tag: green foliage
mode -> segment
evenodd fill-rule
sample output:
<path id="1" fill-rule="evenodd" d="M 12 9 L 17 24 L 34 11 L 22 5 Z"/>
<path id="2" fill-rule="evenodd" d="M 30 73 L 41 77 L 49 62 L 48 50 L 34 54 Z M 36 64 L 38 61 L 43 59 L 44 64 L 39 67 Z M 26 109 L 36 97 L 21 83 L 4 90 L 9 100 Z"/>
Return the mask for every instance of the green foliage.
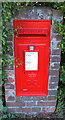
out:
<path id="1" fill-rule="evenodd" d="M 58 33 L 61 37 L 62 35 L 62 40 L 60 45 L 58 46 L 61 48 L 63 53 L 65 52 L 65 24 L 64 26 L 65 22 L 63 25 L 62 21 L 60 24 L 59 22 L 55 20 L 54 22 L 55 22 L 54 26 L 54 30 L 59 32 Z"/>
<path id="2" fill-rule="evenodd" d="M 56 4 L 55 3 L 54 8 L 59 9 L 63 12 L 63 23 L 58 23 L 55 19 L 55 28 L 54 26 L 55 30 L 58 30 L 59 35 L 63 36 L 62 37 L 62 40 L 60 46 L 58 47 L 60 47 L 62 51 L 61 52 L 61 62 L 60 71 L 60 75 L 59 86 L 57 98 L 58 104 L 57 102 L 57 107 L 56 111 L 59 112 L 61 112 L 61 114 L 65 114 L 65 2 L 63 3 Z"/>
<path id="3" fill-rule="evenodd" d="M 61 66 L 60 71 L 60 82 L 62 82 L 65 86 L 65 63 L 64 66 Z"/>
<path id="4" fill-rule="evenodd" d="M 19 9 L 20 10 L 21 9 L 20 5 L 21 7 L 21 3 L 16 3 L 10 2 L 12 3 L 6 2 L 8 3 L 2 3 L 2 14 L 3 22 L 2 20 L 3 25 L 2 30 L 3 30 L 2 33 L 2 39 L 3 53 L 2 61 L 3 73 L 2 71 L 3 81 L 7 80 L 6 79 L 6 76 L 4 72 L 4 67 L 6 67 L 10 68 L 12 63 L 13 63 L 13 60 L 15 60 L 11 58 L 9 54 L 10 50 L 12 53 L 13 51 L 11 46 L 10 48 L 7 42 L 7 38 L 8 39 L 13 36 L 13 29 L 11 25 L 10 24 L 10 28 L 7 27 L 7 26 L 10 21 L 12 17 L 13 19 L 13 15 L 17 13 Z"/>
<path id="5" fill-rule="evenodd" d="M 65 2 L 63 3 L 59 3 L 57 6 L 57 4 L 53 6 L 56 8 L 62 10 L 63 14 L 63 23 L 58 23 L 55 19 L 55 30 L 58 30 L 58 33 L 61 37 L 62 35 L 62 40 L 60 45 L 58 46 L 60 47 L 62 51 L 60 52 L 62 53 L 61 56 L 61 62 L 60 71 L 60 75 L 59 86 L 57 98 L 57 107 L 56 111 L 59 113 L 60 111 L 61 114 L 65 114 L 65 108 L 64 110 L 65 106 Z"/>
<path id="6" fill-rule="evenodd" d="M 4 84 L 5 80 L 7 80 L 6 78 L 7 76 L 4 71 L 4 68 L 7 67 L 5 66 L 10 67 L 11 64 L 14 64 L 14 60 L 13 62 L 14 57 L 12 60 L 9 54 L 10 51 L 14 51 L 12 49 L 12 47 L 9 47 L 7 42 L 7 38 L 8 40 L 12 35 L 13 37 L 13 30 L 11 25 L 9 29 L 7 26 L 10 21 L 12 19 L 10 18 L 15 19 L 13 16 L 19 12 L 17 11 L 19 11 L 23 8 L 21 7 L 28 6 L 46 6 L 50 7 L 54 9 L 58 9 L 62 10 L 63 14 L 63 23 L 57 23 L 56 19 L 55 21 L 55 29 L 57 29 L 59 34 L 60 35 L 62 36 L 62 40 L 60 46 L 59 46 L 62 50 L 62 58 L 64 59 L 61 59 L 60 75 L 60 78 L 59 87 L 57 99 L 58 101 L 57 108 L 57 112 L 63 111 L 63 107 L 65 106 L 65 92 L 64 88 L 65 84 L 65 60 L 64 62 L 65 56 L 64 57 L 65 51 L 65 2 L 25 2 L 27 3 L 21 2 L 6 2 L 2 3 L 2 16 L 3 22 L 2 20 L 3 25 L 2 30 L 3 28 L 2 35 L 2 39 L 3 53 L 3 57 L 1 63 L 2 61 L 3 70 L 2 75 L 3 80 L 1 84 L 5 85 Z M 8 108 L 4 107 L 3 111 L 4 115 L 3 113 L 2 118 L 15 118 L 15 116 L 16 115 L 12 114 L 5 112 L 8 110 L 6 109 Z M 17 67 L 22 64 L 22 60 L 21 62 L 17 64 Z M 56 26 L 56 24 L 57 24 L 59 25 Z"/>

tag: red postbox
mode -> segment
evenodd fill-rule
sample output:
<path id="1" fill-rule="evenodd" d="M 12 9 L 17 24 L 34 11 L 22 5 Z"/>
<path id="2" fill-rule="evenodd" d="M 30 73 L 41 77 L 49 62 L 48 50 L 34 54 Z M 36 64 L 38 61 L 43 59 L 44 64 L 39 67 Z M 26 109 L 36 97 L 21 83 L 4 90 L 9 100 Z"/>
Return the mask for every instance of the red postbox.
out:
<path id="1" fill-rule="evenodd" d="M 15 71 L 16 87 L 16 95 L 19 96 L 44 96 L 48 94 L 48 80 L 49 62 L 50 46 L 50 29 L 51 21 L 49 20 L 14 20 L 14 49 L 15 65 Z"/>

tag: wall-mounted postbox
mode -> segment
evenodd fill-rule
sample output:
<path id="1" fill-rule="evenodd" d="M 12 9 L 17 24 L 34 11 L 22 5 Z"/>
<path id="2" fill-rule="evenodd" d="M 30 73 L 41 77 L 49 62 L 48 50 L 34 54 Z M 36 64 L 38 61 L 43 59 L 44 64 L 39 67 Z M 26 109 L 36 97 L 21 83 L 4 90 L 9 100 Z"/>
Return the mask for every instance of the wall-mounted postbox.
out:
<path id="1" fill-rule="evenodd" d="M 16 87 L 16 95 L 19 96 L 38 96 L 47 95 L 48 93 L 48 80 L 49 62 L 50 46 L 50 29 L 51 21 L 49 20 L 14 20 L 14 48 L 15 64 L 15 71 Z"/>

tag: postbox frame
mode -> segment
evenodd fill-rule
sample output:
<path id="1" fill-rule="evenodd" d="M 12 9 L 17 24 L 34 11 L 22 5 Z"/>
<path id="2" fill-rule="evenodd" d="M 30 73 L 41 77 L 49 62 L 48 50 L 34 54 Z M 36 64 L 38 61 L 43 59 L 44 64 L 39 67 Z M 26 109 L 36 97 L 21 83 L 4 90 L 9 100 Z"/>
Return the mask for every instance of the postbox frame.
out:
<path id="1" fill-rule="evenodd" d="M 42 95 L 45 96 L 48 95 L 48 80 L 47 80 L 47 83 L 46 83 L 47 84 L 47 91 L 46 91 L 46 94 L 43 93 L 38 93 L 36 94 L 35 92 L 33 95 L 32 93 L 29 94 L 29 93 L 24 93 L 24 94 L 18 93 L 18 90 L 17 89 L 18 87 L 17 87 L 17 81 L 16 81 L 16 94 L 17 96 L 21 96 L 22 95 L 22 96 L 42 96 Z M 38 22 L 43 22 L 44 21 L 44 22 L 50 22 L 51 25 L 51 20 L 22 20 L 23 23 L 25 21 L 25 22 L 30 22 L 31 21 L 37 22 L 38 21 Z M 15 45 L 16 43 L 14 42 L 14 50 L 15 50 L 14 55 L 15 56 L 16 50 L 15 50 L 16 48 L 15 48 Z M 50 39 L 50 31 L 49 32 L 47 32 L 47 36 L 49 35 L 49 39 Z M 49 59 L 50 59 L 50 51 L 49 51 Z M 16 79 L 16 72 L 15 72 L 15 79 Z M 18 31 L 20 35 L 21 34 L 20 31 Z M 18 21 L 18 20 L 15 20 L 14 23 L 15 24 L 15 21 Z M 50 43 L 48 43 L 50 48 Z M 14 37 L 14 39 L 17 39 L 15 38 L 16 36 Z M 31 44 L 31 45 L 34 45 L 34 44 Z M 33 50 L 33 51 L 36 51 L 36 50 Z M 21 20 L 19 20 L 20 22 Z M 29 50 L 27 50 L 28 52 Z M 38 61 L 38 63 L 40 62 Z M 48 66 L 48 68 L 50 67 Z M 13 27 L 16 28 L 16 27 Z M 36 33 L 35 34 L 36 35 Z M 48 61 L 49 62 L 49 61 Z M 49 65 L 49 64 L 48 65 Z M 16 68 L 15 68 L 16 69 Z M 15 70 L 16 71 L 16 70 Z M 30 72 L 30 71 L 29 71 Z M 32 71 L 33 72 L 33 71 Z M 47 78 L 48 79 L 48 78 Z"/>

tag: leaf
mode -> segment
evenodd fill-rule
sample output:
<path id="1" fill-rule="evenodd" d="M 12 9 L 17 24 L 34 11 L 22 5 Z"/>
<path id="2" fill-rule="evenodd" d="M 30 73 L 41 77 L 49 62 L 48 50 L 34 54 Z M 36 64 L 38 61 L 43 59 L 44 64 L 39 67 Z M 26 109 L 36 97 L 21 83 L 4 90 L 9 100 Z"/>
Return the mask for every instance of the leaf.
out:
<path id="1" fill-rule="evenodd" d="M 8 115 L 4 114 L 2 115 L 2 119 L 5 118 L 7 118 L 7 116 Z"/>
<path id="2" fill-rule="evenodd" d="M 6 113 L 7 111 L 7 107 L 3 107 L 3 112 Z"/>

